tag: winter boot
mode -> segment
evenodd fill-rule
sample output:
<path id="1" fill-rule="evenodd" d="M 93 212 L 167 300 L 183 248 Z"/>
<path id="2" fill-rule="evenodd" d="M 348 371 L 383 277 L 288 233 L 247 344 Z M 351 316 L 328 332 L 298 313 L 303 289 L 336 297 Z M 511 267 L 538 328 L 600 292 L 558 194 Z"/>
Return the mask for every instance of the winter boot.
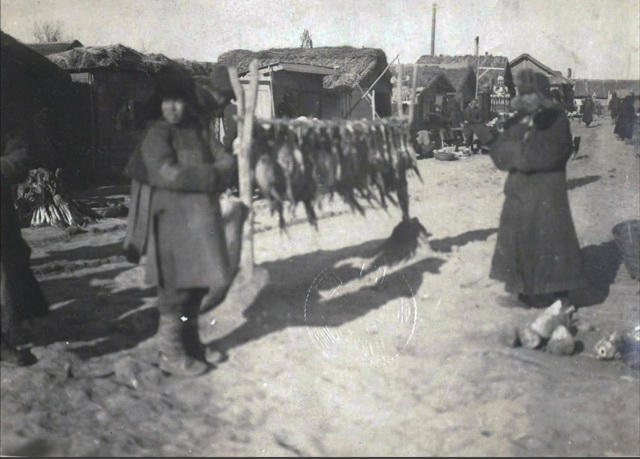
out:
<path id="1" fill-rule="evenodd" d="M 158 340 L 159 352 L 158 361 L 160 369 L 167 373 L 178 376 L 197 376 L 203 374 L 209 369 L 206 363 L 196 360 L 187 353 L 184 342 L 185 327 L 181 319 L 180 314 L 166 314 L 161 313 L 159 317 Z"/>
<path id="2" fill-rule="evenodd" d="M 3 333 L 0 338 L 0 360 L 12 366 L 26 366 L 31 365 L 37 362 L 37 358 L 28 350 L 18 350 L 7 342 Z"/>

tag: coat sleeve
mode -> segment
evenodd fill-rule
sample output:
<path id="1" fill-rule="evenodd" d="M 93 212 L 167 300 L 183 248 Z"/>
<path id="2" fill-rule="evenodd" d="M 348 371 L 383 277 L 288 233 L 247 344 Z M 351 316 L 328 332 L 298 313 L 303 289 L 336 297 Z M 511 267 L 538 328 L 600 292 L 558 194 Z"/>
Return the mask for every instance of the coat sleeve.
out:
<path id="1" fill-rule="evenodd" d="M 23 135 L 16 134 L 8 137 L 3 146 L 2 156 L 0 160 L 1 166 L 2 179 L 7 181 L 12 184 L 18 184 L 25 180 L 31 167 L 30 155 L 29 150 L 30 146 Z"/>
<path id="2" fill-rule="evenodd" d="M 215 163 L 211 164 L 189 165 L 179 163 L 171 141 L 171 127 L 160 124 L 155 124 L 149 128 L 143 141 L 141 147 L 142 158 L 146 167 L 150 185 L 175 191 L 192 192 L 212 192 L 221 191 L 219 174 Z"/>
<path id="3" fill-rule="evenodd" d="M 548 127 L 545 120 L 537 120 L 533 126 L 529 127 L 522 123 L 518 123 L 503 132 L 491 147 L 490 153 L 496 167 L 502 170 L 515 171 L 527 173 L 550 171 L 563 168 L 573 151 L 573 145 L 569 121 L 566 116 L 558 115 L 553 120 Z"/>

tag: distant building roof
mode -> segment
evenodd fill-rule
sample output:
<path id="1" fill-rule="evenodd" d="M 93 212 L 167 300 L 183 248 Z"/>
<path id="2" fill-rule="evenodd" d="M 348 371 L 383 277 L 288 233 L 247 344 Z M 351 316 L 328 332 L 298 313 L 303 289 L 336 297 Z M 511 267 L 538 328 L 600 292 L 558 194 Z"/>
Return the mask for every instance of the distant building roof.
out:
<path id="1" fill-rule="evenodd" d="M 219 56 L 218 63 L 223 65 L 236 67 L 240 73 L 247 72 L 251 60 L 257 60 L 259 66 L 266 66 L 282 62 L 293 64 L 304 64 L 321 67 L 327 67 L 335 69 L 338 73 L 325 75 L 323 79 L 324 90 L 334 90 L 346 88 L 357 88 L 358 85 L 367 88 L 377 81 L 376 86 L 389 84 L 390 74 L 385 71 L 388 63 L 386 55 L 383 50 L 375 48 L 356 48 L 349 46 L 341 46 L 339 47 L 295 48 L 277 48 L 254 52 L 249 50 L 237 49 L 226 52 Z M 377 80 L 382 73 L 382 79 Z"/>
<path id="2" fill-rule="evenodd" d="M 437 91 L 451 93 L 456 91 L 455 87 L 447 77 L 442 69 L 434 66 L 418 65 L 416 75 L 416 96 L 422 92 L 435 87 Z M 411 100 L 412 79 L 414 64 L 403 64 L 402 69 L 403 73 L 402 78 L 402 100 Z M 394 84 L 392 91 L 392 97 L 397 99 L 397 85 L 396 83 L 398 76 L 399 65 L 392 65 L 389 70 L 392 76 L 392 81 Z"/>
<path id="3" fill-rule="evenodd" d="M 512 81 L 509 61 L 506 57 L 488 54 L 483 55 L 440 55 L 434 56 L 428 55 L 424 55 L 419 58 L 416 63 L 419 64 L 436 66 L 440 68 L 444 71 L 448 69 L 465 69 L 469 67 L 475 71 L 478 66 L 478 82 L 480 87 L 490 86 L 499 76 L 503 76 L 507 87 L 512 86 Z M 452 74 L 446 74 L 457 88 L 456 80 L 463 79 L 467 77 L 462 74 L 456 76 Z"/>
<path id="4" fill-rule="evenodd" d="M 576 79 L 574 82 L 574 89 L 575 97 L 585 97 L 588 95 L 596 94 L 596 98 L 608 98 L 610 92 L 615 91 L 619 97 L 623 97 L 627 95 L 632 91 L 636 94 L 640 94 L 640 80 L 626 80 L 604 79 Z"/>
<path id="5" fill-rule="evenodd" d="M 58 42 L 40 43 L 36 43 L 24 44 L 28 47 L 44 56 L 55 53 L 64 52 L 76 48 L 85 46 L 77 40 L 73 40 L 72 42 Z"/>
<path id="6" fill-rule="evenodd" d="M 469 66 L 474 68 L 479 63 L 479 67 L 488 67 L 504 69 L 510 64 L 507 58 L 503 56 L 496 56 L 488 54 L 476 56 L 474 55 L 437 55 L 432 56 L 428 55 L 424 55 L 419 58 L 417 62 L 419 64 L 434 65 L 444 68 L 463 68 Z"/>
<path id="7" fill-rule="evenodd" d="M 564 77 L 560 71 L 556 71 L 544 64 L 527 53 L 523 53 L 511 61 L 510 64 L 512 68 L 518 65 L 523 61 L 527 60 L 531 62 L 546 74 L 549 78 L 551 85 L 569 84 L 573 84 L 573 81 L 568 78 Z"/>

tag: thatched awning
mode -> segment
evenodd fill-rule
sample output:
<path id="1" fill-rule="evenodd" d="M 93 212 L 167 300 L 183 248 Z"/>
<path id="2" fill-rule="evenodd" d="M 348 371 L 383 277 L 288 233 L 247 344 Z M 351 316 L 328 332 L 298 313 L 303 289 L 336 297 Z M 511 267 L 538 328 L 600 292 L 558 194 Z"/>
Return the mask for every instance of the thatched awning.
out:
<path id="1" fill-rule="evenodd" d="M 218 63 L 231 67 L 236 67 L 240 73 L 247 71 L 252 60 L 256 58 L 259 67 L 277 63 L 307 64 L 335 68 L 340 75 L 326 75 L 323 80 L 324 88 L 328 90 L 334 90 L 342 88 L 355 88 L 358 84 L 365 90 L 379 77 L 388 65 L 386 55 L 381 49 L 373 48 L 356 48 L 348 46 L 341 47 L 295 48 L 286 48 L 272 49 L 256 52 L 240 49 L 227 52 L 219 56 Z M 389 84 L 391 75 L 387 72 L 380 80 L 383 84 Z"/>

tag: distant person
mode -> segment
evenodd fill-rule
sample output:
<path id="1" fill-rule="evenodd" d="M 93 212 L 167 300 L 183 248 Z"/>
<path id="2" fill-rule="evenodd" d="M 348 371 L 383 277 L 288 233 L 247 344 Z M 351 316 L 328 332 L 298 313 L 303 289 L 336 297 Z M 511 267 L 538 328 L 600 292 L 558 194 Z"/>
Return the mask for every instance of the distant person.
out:
<path id="1" fill-rule="evenodd" d="M 442 109 L 440 105 L 436 105 L 433 112 L 428 115 L 428 127 L 430 131 L 434 134 L 437 141 L 440 147 L 443 147 L 450 142 L 450 137 L 448 133 L 447 125 L 447 121 L 442 114 Z"/>
<path id="2" fill-rule="evenodd" d="M 634 98 L 633 93 L 629 95 L 625 96 L 621 103 L 618 116 L 616 121 L 616 125 L 614 132 L 617 136 L 618 140 L 632 139 L 633 135 L 635 118 Z"/>
<path id="3" fill-rule="evenodd" d="M 11 186 L 19 184 L 27 178 L 29 170 L 38 166 L 34 161 L 33 145 L 31 132 L 26 128 L 32 122 L 29 111 L 22 116 L 21 107 L 3 101 L 2 107 L 1 152 L 1 209 L 0 270 L 1 274 L 0 301 L 1 330 L 0 343 L 0 360 L 6 363 L 23 366 L 35 363 L 37 359 L 29 350 L 18 350 L 18 346 L 23 339 L 21 325 L 23 321 L 47 315 L 49 311 L 49 305 L 41 289 L 30 268 L 30 259 L 31 249 L 22 237 L 20 221 L 14 205 Z"/>
<path id="4" fill-rule="evenodd" d="M 609 112 L 610 110 L 611 124 L 615 126 L 618 115 L 620 106 L 620 100 L 618 97 L 616 91 L 612 92 L 612 96 L 608 104 Z"/>
<path id="5" fill-rule="evenodd" d="M 504 76 L 500 75 L 497 80 L 497 84 L 494 86 L 493 90 L 493 94 L 500 96 L 504 96 L 508 95 L 508 90 L 505 85 L 504 82 Z"/>
<path id="6" fill-rule="evenodd" d="M 288 91 L 287 91 L 284 96 L 282 101 L 278 105 L 276 111 L 277 117 L 282 118 L 288 118 L 293 119 L 298 116 L 297 111 L 295 105 L 295 101 L 294 94 Z"/>
<path id="7" fill-rule="evenodd" d="M 594 111 L 595 109 L 595 105 L 591 95 L 587 95 L 584 102 L 581 107 L 582 113 L 582 120 L 589 128 L 593 120 Z"/>
<path id="8" fill-rule="evenodd" d="M 518 95 L 511 101 L 517 115 L 507 121 L 504 130 L 490 146 L 490 154 L 497 168 L 509 172 L 504 189 L 505 198 L 500 220 L 497 240 L 491 264 L 490 277 L 505 283 L 505 290 L 514 295 L 525 305 L 544 308 L 559 298 L 568 307 L 568 292 L 585 286 L 581 254 L 568 199 L 566 165 L 574 149 L 570 125 L 563 108 L 550 98 L 548 77 L 525 68 L 517 76 Z"/>
<path id="9" fill-rule="evenodd" d="M 419 158 L 427 158 L 432 157 L 437 145 L 433 140 L 433 136 L 428 129 L 424 128 L 417 131 L 416 136 L 416 142 L 419 148 L 418 155 Z"/>
<path id="10" fill-rule="evenodd" d="M 465 145 L 471 152 L 475 152 L 473 146 L 474 136 L 477 130 L 477 126 L 482 123 L 482 113 L 477 99 L 473 99 L 464 110 L 463 115 L 464 118 L 463 133 L 465 140 Z"/>
<path id="11" fill-rule="evenodd" d="M 449 115 L 450 127 L 453 129 L 460 129 L 464 121 L 464 117 L 462 112 L 460 108 L 459 102 L 456 97 L 449 97 L 447 100 L 447 107 Z"/>

